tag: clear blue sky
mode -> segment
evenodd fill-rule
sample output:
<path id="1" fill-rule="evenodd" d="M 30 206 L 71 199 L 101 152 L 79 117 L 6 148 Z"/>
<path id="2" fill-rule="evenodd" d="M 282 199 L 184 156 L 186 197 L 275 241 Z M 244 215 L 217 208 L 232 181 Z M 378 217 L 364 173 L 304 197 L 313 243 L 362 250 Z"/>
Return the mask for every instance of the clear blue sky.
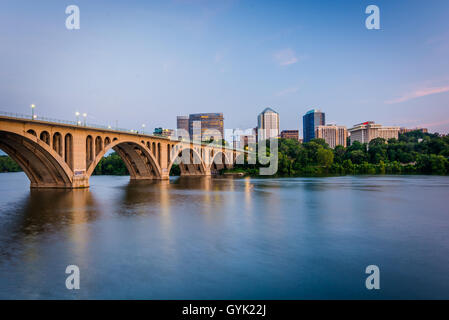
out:
<path id="1" fill-rule="evenodd" d="M 326 112 L 327 121 L 349 126 L 370 119 L 385 125 L 426 126 L 433 131 L 449 133 L 449 0 L 417 1 L 413 0 L 363 1 L 201 1 L 197 0 L 157 1 L 121 1 L 63 0 L 47 1 L 1 0 L 0 8 L 0 110 L 30 114 L 29 104 L 34 103 L 38 114 L 65 119 L 75 119 L 74 111 L 87 112 L 91 123 L 114 125 L 117 119 L 120 127 L 139 129 L 142 122 L 151 129 L 157 126 L 174 128 L 177 115 L 204 112 L 224 112 L 226 128 L 255 128 L 257 114 L 269 105 L 279 112 L 281 129 L 302 129 L 301 117 L 310 107 L 319 108 Z M 370 4 L 379 5 L 381 12 L 381 30 L 366 30 L 365 25 L 365 7 Z M 69 31 L 65 27 L 65 7 L 72 4 L 78 5 L 81 12 L 81 29 Z"/>

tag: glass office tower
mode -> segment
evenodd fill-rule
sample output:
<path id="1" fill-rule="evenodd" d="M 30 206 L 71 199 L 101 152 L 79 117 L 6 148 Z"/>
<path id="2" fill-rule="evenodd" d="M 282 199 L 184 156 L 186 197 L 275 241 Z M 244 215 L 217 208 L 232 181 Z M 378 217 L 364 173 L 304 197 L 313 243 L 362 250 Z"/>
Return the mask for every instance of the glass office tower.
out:
<path id="1" fill-rule="evenodd" d="M 325 125 L 325 113 L 324 113 L 317 109 L 313 109 L 309 111 L 303 116 L 303 142 L 308 142 L 313 139 L 315 138 L 315 130 L 317 126 L 321 125 Z"/>
<path id="2" fill-rule="evenodd" d="M 224 133 L 223 122 L 224 120 L 223 113 L 201 113 L 197 114 L 189 114 L 189 131 L 190 137 L 196 140 L 207 140 L 207 137 L 205 137 L 205 133 L 209 130 L 214 130 L 218 131 L 221 136 L 221 139 L 224 139 Z M 196 130 L 196 128 L 201 128 L 200 130 Z"/>

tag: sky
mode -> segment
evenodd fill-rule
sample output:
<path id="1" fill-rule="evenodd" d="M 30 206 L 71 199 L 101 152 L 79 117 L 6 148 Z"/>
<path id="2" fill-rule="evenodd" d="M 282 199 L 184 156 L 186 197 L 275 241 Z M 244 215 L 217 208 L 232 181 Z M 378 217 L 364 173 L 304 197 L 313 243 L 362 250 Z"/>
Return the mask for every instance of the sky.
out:
<path id="1" fill-rule="evenodd" d="M 143 123 L 151 130 L 155 127 L 176 128 L 176 115 L 205 112 L 224 112 L 225 128 L 248 129 L 256 126 L 258 114 L 268 106 L 280 113 L 280 129 L 299 129 L 302 136 L 302 117 L 309 109 L 318 108 L 326 113 L 326 122 L 348 126 L 370 120 L 381 124 L 408 127 L 428 127 L 432 132 L 449 133 L 449 1 L 445 0 L 296 1 L 178 0 L 152 1 L 60 0 L 48 1 L 1 0 L 0 5 L 0 111 L 31 114 L 30 104 L 36 104 L 36 114 L 59 119 L 75 120 L 75 111 L 87 113 L 88 122 L 125 128 L 138 130 Z M 366 7 L 372 3 L 380 8 L 380 30 L 369 30 L 365 27 Z M 65 23 L 68 16 L 65 12 L 68 5 L 77 5 L 80 10 L 80 30 L 68 30 Z"/>

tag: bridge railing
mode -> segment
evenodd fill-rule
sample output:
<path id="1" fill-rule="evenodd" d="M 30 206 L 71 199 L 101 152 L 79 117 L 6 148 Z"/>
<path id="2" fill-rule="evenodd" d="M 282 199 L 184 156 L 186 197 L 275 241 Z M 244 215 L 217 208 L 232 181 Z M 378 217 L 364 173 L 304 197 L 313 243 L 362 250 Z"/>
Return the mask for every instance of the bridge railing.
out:
<path id="1" fill-rule="evenodd" d="M 88 123 L 67 120 L 63 120 L 59 119 L 46 117 L 35 115 L 34 116 L 25 114 L 0 111 L 0 116 L 5 116 L 13 118 L 26 120 L 43 121 L 47 122 L 56 123 L 81 127 L 85 127 L 97 129 L 101 129 L 115 131 L 138 134 L 138 132 L 134 130 L 103 125 Z M 155 135 L 144 134 L 151 137 Z"/>
<path id="2" fill-rule="evenodd" d="M 135 134 L 144 136 L 162 138 L 168 139 L 181 142 L 183 141 L 178 139 L 168 137 L 158 134 L 148 134 L 140 133 L 136 130 L 132 130 L 123 128 L 119 128 L 110 126 L 88 123 L 66 120 L 52 118 L 35 115 L 34 116 L 29 114 L 15 113 L 10 112 L 0 111 L 0 116 L 4 116 L 23 120 L 27 120 L 42 121 L 61 124 L 74 126 L 79 127 L 83 127 L 113 131 Z M 240 151 L 245 151 L 235 148 L 235 149 L 227 146 L 221 146 L 225 149 Z M 201 145 L 209 145 L 209 143 L 205 142 L 201 142 Z M 187 140 L 183 142 L 188 142 Z"/>

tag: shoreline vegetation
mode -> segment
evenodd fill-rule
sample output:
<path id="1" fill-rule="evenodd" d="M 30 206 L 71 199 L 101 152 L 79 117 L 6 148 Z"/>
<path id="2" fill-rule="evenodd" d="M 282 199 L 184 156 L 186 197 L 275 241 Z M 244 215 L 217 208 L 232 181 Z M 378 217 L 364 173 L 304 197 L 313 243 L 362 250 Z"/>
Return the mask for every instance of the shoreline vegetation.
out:
<path id="1" fill-rule="evenodd" d="M 387 141 L 381 138 L 373 139 L 369 144 L 356 142 L 346 148 L 341 145 L 332 150 L 323 139 L 315 139 L 303 144 L 291 139 L 279 139 L 278 150 L 278 170 L 276 175 L 266 177 L 322 177 L 326 176 L 376 174 L 424 174 L 449 175 L 449 135 L 430 134 L 419 131 L 412 131 L 404 134 L 400 134 L 398 139 L 391 139 Z M 114 152 L 101 159 L 92 175 L 129 175 L 126 167 L 120 156 Z M 231 169 L 223 169 L 220 173 L 229 176 L 259 176 L 260 164 L 246 165 L 236 165 Z M 23 170 L 8 156 L 0 156 L 0 172 L 17 172 Z M 180 174 L 179 166 L 174 165 L 169 173 L 172 177 Z"/>
<path id="2" fill-rule="evenodd" d="M 449 135 L 430 134 L 419 131 L 412 131 L 399 135 L 398 139 L 388 139 L 376 138 L 367 143 L 362 144 L 356 141 L 349 147 L 337 146 L 332 150 L 323 139 L 316 139 L 302 144 L 292 139 L 279 139 L 278 152 L 278 170 L 275 177 L 317 177 L 346 175 L 405 174 L 424 174 L 445 175 L 449 174 Z M 235 165 L 233 169 L 224 170 L 225 173 L 245 174 L 251 176 L 259 176 L 259 169 L 261 165 Z"/>

